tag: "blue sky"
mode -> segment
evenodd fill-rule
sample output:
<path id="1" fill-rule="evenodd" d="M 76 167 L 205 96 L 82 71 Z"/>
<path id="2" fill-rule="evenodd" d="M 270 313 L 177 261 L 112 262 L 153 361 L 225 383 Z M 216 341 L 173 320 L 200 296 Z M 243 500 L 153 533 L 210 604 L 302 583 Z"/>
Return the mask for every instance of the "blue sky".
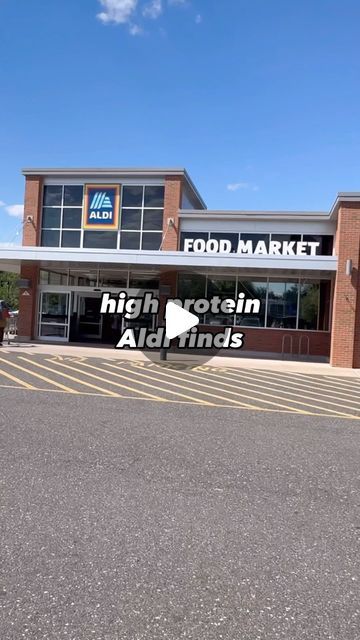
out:
<path id="1" fill-rule="evenodd" d="M 338 191 L 360 190 L 360 3 L 356 0 L 115 0 L 0 0 L 0 243 L 20 241 L 23 178 L 19 170 L 25 166 L 186 166 L 209 208 L 244 209 L 328 210 Z"/>

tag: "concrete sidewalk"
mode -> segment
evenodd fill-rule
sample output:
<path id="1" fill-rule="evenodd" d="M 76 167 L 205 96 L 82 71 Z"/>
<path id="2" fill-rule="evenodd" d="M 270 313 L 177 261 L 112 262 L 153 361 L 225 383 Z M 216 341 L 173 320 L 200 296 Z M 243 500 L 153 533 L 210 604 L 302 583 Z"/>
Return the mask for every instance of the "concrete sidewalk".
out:
<path id="1" fill-rule="evenodd" d="M 360 369 L 335 368 L 324 362 L 285 360 L 266 357 L 259 357 L 259 353 L 247 358 L 245 354 L 238 357 L 215 356 L 210 358 L 199 355 L 172 353 L 168 353 L 167 362 L 171 364 L 176 364 L 187 366 L 205 365 L 217 368 L 224 368 L 259 369 L 268 371 L 301 373 L 311 375 L 317 375 L 360 378 Z M 4 342 L 0 353 L 13 353 L 40 354 L 68 357 L 104 358 L 108 359 L 134 361 L 159 361 L 159 352 L 153 352 L 151 359 L 143 351 L 116 350 L 112 346 L 107 347 L 95 345 L 60 344 L 37 342 L 19 343 L 14 340 L 8 344 Z"/>

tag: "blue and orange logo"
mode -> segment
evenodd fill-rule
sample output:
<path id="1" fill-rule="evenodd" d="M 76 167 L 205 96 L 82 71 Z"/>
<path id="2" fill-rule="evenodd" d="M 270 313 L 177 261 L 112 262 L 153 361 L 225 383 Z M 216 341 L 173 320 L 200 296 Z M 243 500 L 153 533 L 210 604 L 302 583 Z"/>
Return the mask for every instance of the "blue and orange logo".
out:
<path id="1" fill-rule="evenodd" d="M 85 185 L 84 219 L 83 225 L 84 229 L 111 230 L 118 229 L 120 197 L 120 185 Z"/>

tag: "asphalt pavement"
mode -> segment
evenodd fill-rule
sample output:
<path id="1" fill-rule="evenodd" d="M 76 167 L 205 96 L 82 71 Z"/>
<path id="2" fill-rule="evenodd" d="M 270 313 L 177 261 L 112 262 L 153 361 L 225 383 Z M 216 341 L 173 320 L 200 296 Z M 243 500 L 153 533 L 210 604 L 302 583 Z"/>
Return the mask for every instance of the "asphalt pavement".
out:
<path id="1" fill-rule="evenodd" d="M 99 369 L 96 379 L 44 360 L 35 362 L 105 389 L 101 392 L 31 364 L 12 362 L 29 370 L 29 374 L 9 364 L 1 364 L 9 376 L 0 388 L 1 477 L 1 546 L 2 564 L 0 637 L 4 640 L 91 640 L 178 640 L 185 638 L 196 640 L 356 640 L 360 639 L 359 568 L 360 515 L 359 484 L 359 457 L 360 427 L 354 402 L 359 387 L 340 387 L 342 401 L 353 409 L 323 404 L 321 411 L 291 403 L 290 410 L 242 399 L 255 409 L 234 404 L 242 398 L 224 394 L 224 380 L 204 376 L 208 389 L 196 385 L 201 380 L 183 377 L 178 383 L 194 389 L 194 401 L 174 397 L 154 387 L 160 378 L 137 378 L 153 386 L 136 385 L 135 375 L 114 370 L 134 381 L 113 377 L 113 381 L 133 387 L 133 393 L 109 383 Z M 230 387 L 251 394 L 250 380 L 243 374 Z M 326 381 L 308 379 L 308 389 L 325 393 Z M 213 384 L 227 402 L 196 393 L 196 389 L 216 395 Z M 70 389 L 63 389 L 32 375 L 33 371 Z M 266 381 L 258 373 L 258 390 L 267 393 Z M 286 391 L 273 385 L 271 395 L 277 388 L 283 405 Z M 80 362 L 61 362 L 85 372 Z M 138 388 L 161 399 L 151 398 L 135 393 Z M 172 387 L 180 393 L 191 394 L 188 390 Z"/>

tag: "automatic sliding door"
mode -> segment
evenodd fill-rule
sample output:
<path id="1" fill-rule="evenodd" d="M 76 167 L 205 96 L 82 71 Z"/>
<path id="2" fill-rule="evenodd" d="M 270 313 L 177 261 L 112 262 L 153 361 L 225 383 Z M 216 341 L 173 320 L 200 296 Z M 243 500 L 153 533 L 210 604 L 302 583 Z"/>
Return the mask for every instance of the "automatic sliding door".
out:
<path id="1" fill-rule="evenodd" d="M 48 292 L 42 292 L 40 302 L 39 325 L 39 337 L 54 340 L 60 340 L 64 341 L 68 340 L 69 330 L 69 313 L 70 293 Z"/>

